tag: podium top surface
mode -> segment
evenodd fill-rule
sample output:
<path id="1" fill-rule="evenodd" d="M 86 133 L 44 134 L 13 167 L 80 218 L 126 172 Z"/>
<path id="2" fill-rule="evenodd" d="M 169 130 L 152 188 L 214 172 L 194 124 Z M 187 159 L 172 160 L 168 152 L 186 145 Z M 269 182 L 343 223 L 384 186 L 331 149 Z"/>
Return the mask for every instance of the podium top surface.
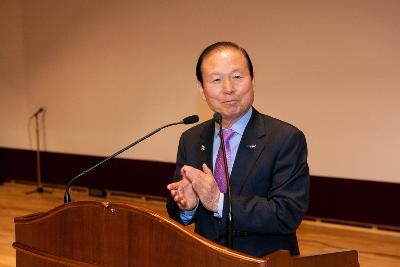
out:
<path id="1" fill-rule="evenodd" d="M 291 257 L 288 251 L 278 251 L 261 258 L 250 256 L 213 243 L 172 220 L 147 209 L 127 204 L 95 201 L 80 201 L 61 205 L 47 212 L 32 214 L 20 217 L 14 218 L 16 240 L 13 245 L 17 252 L 17 266 L 41 266 L 50 262 L 55 266 L 205 266 L 260 266 L 301 267 L 305 266 L 312 267 L 317 266 L 340 267 L 359 266 L 357 252 L 352 250 L 312 255 Z"/>

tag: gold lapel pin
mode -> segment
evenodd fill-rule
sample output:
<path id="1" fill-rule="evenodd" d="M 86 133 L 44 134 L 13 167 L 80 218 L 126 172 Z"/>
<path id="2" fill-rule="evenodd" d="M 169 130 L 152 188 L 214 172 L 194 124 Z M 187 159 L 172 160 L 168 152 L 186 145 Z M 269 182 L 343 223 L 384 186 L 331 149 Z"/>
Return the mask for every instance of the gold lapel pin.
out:
<path id="1" fill-rule="evenodd" d="M 204 151 L 205 151 L 205 146 L 203 145 L 201 145 L 201 150 Z"/>
<path id="2" fill-rule="evenodd" d="M 253 144 L 246 146 L 251 149 L 252 149 L 256 148 L 256 144 Z"/>

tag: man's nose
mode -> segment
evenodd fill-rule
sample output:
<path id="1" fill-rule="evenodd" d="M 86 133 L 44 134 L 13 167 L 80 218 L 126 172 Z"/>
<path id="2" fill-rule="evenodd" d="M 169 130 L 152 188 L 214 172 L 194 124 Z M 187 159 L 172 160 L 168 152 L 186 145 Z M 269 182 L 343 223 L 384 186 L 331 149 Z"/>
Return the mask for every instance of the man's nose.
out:
<path id="1" fill-rule="evenodd" d="M 234 90 L 232 82 L 230 79 L 223 79 L 223 85 L 222 83 L 223 91 L 223 92 L 227 94 L 231 94 Z"/>

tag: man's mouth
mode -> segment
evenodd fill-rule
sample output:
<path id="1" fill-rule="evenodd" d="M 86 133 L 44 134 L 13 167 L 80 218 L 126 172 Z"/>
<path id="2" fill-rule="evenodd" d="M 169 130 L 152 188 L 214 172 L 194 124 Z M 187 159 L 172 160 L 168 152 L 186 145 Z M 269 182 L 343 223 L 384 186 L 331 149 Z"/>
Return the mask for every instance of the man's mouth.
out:
<path id="1" fill-rule="evenodd" d="M 229 100 L 222 102 L 225 104 L 236 104 L 234 103 L 238 102 L 238 100 Z"/>

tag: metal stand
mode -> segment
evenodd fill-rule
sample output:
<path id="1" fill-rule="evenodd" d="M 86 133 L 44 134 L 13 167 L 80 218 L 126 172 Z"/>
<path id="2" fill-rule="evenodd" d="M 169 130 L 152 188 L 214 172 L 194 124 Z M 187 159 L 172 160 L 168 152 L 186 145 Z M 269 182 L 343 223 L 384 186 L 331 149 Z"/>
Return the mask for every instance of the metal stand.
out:
<path id="1" fill-rule="evenodd" d="M 41 112 L 36 112 L 33 117 L 35 118 L 36 138 L 36 153 L 37 173 L 37 188 L 33 191 L 26 192 L 26 194 L 39 193 L 53 193 L 50 191 L 48 191 L 43 188 L 41 178 L 41 170 L 40 151 L 40 142 L 39 125 L 39 121 L 38 117 L 40 113 Z"/>

